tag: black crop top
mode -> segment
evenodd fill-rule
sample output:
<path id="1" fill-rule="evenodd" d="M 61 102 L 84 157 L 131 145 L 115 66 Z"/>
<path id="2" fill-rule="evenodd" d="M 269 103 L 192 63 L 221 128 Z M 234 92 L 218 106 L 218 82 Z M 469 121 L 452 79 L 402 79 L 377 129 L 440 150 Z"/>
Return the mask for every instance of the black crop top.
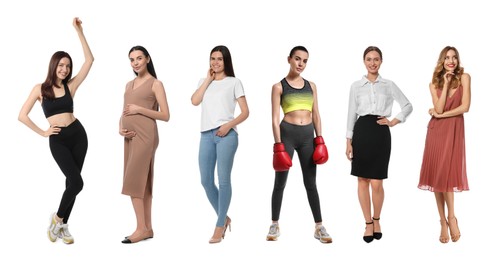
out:
<path id="1" fill-rule="evenodd" d="M 46 118 L 50 117 L 57 114 L 66 113 L 73 113 L 73 100 L 70 92 L 68 87 L 66 83 L 62 84 L 64 85 L 65 94 L 64 96 L 52 99 L 43 98 L 42 105 L 41 103 Z"/>

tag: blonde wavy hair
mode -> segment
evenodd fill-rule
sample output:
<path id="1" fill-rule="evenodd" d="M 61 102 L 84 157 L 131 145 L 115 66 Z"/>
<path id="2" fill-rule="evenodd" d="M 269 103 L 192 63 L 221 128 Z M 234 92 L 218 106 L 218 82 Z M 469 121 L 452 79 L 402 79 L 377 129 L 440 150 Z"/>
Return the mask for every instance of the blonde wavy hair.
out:
<path id="1" fill-rule="evenodd" d="M 432 82 L 437 89 L 442 89 L 444 82 L 444 76 L 446 72 L 444 68 L 444 64 L 446 56 L 448 51 L 452 50 L 455 52 L 457 60 L 457 65 L 454 71 L 455 76 L 451 78 L 451 80 L 449 83 L 449 88 L 457 88 L 461 83 L 461 77 L 464 73 L 464 69 L 461 65 L 460 55 L 458 51 L 455 47 L 449 46 L 445 46 L 441 51 L 438 59 L 437 64 L 433 73 Z"/>

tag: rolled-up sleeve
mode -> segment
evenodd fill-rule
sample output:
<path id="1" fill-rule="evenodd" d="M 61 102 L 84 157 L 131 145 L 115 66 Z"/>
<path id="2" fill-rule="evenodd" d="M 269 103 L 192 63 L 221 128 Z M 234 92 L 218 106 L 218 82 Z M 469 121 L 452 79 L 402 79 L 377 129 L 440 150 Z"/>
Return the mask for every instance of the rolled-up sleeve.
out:
<path id="1" fill-rule="evenodd" d="M 413 107 L 409 100 L 407 98 L 403 93 L 398 87 L 397 85 L 393 83 L 392 88 L 392 90 L 393 96 L 395 100 L 399 105 L 401 110 L 395 117 L 396 118 L 401 122 L 405 122 L 407 118 L 411 113 L 413 111 Z"/>

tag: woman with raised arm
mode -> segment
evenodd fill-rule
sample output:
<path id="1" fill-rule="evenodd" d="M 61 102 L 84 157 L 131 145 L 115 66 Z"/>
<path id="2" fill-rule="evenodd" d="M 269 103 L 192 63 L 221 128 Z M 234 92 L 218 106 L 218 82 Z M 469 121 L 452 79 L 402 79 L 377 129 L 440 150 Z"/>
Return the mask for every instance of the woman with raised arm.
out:
<path id="1" fill-rule="evenodd" d="M 81 123 L 74 115 L 74 108 L 73 101 L 76 91 L 87 76 L 93 63 L 94 59 L 82 29 L 82 23 L 80 19 L 74 18 L 73 23 L 82 46 L 85 60 L 79 72 L 72 78 L 73 63 L 69 54 L 63 51 L 55 52 L 52 56 L 49 64 L 47 77 L 43 83 L 35 85 L 26 101 L 22 107 L 18 119 L 35 132 L 44 137 L 49 137 L 49 144 L 52 155 L 66 178 L 66 187 L 57 211 L 51 215 L 48 231 L 48 237 L 53 243 L 60 237 L 67 245 L 75 242 L 68 228 L 68 221 L 74 205 L 76 197 L 83 188 L 83 180 L 81 176 L 81 172 L 88 146 L 87 136 L 84 128 Z M 44 130 L 31 120 L 29 114 L 37 100 L 39 101 L 49 124 L 49 128 Z"/>

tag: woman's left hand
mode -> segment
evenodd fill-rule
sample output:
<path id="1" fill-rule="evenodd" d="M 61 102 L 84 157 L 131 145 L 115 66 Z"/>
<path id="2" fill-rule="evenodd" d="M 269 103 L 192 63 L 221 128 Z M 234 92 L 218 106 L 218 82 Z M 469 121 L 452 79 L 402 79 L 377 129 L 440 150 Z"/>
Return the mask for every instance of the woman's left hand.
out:
<path id="1" fill-rule="evenodd" d="M 390 120 L 383 116 L 379 116 L 381 117 L 378 117 L 377 123 L 380 125 L 386 125 L 391 127 L 392 125 Z"/>
<path id="2" fill-rule="evenodd" d="M 138 112 L 141 107 L 137 105 L 133 104 L 128 104 L 125 108 L 123 112 L 124 117 L 125 116 L 138 114 L 140 112 Z"/>
<path id="3" fill-rule="evenodd" d="M 229 127 L 225 124 L 221 126 L 220 126 L 217 132 L 216 131 L 216 136 L 223 137 L 227 135 L 231 128 Z"/>
<path id="4" fill-rule="evenodd" d="M 77 17 L 76 16 L 73 20 L 73 25 L 77 30 L 82 31 L 83 31 L 82 26 L 82 21 Z"/>
<path id="5" fill-rule="evenodd" d="M 435 109 L 434 108 L 430 108 L 432 109 L 429 109 L 429 114 L 434 117 L 436 118 L 440 118 L 441 116 L 441 114 L 437 113 Z"/>

